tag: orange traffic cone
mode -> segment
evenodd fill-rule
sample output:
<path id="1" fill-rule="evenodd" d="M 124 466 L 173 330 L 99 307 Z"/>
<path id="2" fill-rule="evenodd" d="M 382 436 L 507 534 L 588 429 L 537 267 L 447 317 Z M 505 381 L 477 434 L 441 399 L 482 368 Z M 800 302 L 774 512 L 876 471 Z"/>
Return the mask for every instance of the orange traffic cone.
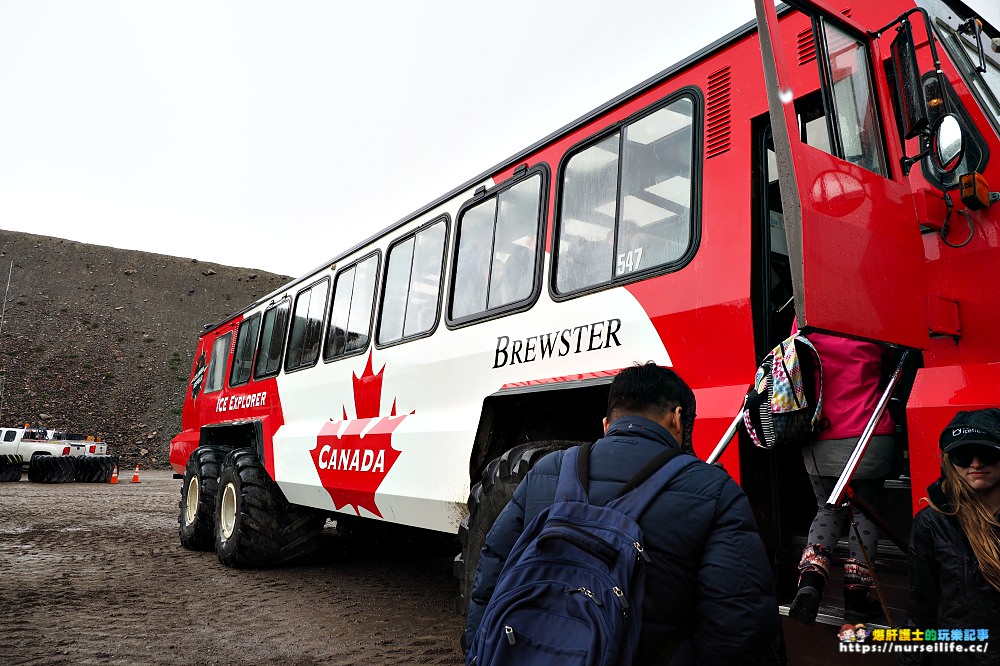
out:
<path id="1" fill-rule="evenodd" d="M 110 480 L 110 484 L 119 484 L 119 477 L 118 468 L 115 464 L 113 471 L 113 473 Z"/>
<path id="2" fill-rule="evenodd" d="M 131 483 L 140 483 L 139 472 L 139 464 L 137 464 L 134 473 Z"/>

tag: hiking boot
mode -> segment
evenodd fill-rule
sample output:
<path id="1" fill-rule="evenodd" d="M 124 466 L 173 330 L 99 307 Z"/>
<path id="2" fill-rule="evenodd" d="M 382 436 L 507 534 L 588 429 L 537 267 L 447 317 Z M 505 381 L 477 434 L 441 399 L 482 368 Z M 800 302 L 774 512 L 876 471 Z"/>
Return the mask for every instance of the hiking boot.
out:
<path id="1" fill-rule="evenodd" d="M 819 591 L 815 588 L 810 586 L 805 586 L 798 590 L 794 599 L 789 608 L 789 617 L 800 623 L 807 625 L 811 625 L 815 623 L 819 608 L 821 595 Z"/>

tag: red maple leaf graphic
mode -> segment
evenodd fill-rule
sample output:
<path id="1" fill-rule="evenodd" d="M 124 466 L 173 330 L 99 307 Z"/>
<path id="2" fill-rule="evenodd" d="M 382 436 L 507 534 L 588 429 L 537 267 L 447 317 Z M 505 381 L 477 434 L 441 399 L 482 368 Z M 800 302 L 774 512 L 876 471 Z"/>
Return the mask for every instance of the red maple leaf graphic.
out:
<path id="1" fill-rule="evenodd" d="M 371 352 L 366 367 L 361 376 L 353 375 L 356 418 L 349 418 L 344 404 L 342 419 L 332 419 L 323 425 L 317 439 L 317 447 L 310 451 L 323 485 L 331 497 L 337 510 L 352 505 L 358 516 L 362 507 L 377 516 L 383 517 L 375 502 L 375 495 L 386 475 L 401 454 L 391 446 L 391 435 L 407 415 L 397 416 L 395 400 L 388 416 L 379 416 L 384 365 L 377 374 L 373 372 Z"/>

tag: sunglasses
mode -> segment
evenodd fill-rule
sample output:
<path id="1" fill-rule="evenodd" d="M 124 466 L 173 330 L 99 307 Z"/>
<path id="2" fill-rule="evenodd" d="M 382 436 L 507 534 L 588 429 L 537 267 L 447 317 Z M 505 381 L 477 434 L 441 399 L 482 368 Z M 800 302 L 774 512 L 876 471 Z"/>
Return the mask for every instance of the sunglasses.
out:
<path id="1" fill-rule="evenodd" d="M 974 458 L 978 458 L 981 464 L 988 466 L 994 465 L 1000 462 L 1000 449 L 988 446 L 971 445 L 967 445 L 956 448 L 948 454 L 952 463 L 957 467 L 962 468 L 967 468 L 971 466 Z"/>

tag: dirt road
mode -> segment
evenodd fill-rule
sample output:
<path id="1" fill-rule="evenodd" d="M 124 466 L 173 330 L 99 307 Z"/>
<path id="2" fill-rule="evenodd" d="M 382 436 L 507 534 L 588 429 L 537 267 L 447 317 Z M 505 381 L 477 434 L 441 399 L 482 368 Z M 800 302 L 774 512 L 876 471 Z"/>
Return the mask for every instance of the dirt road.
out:
<path id="1" fill-rule="evenodd" d="M 140 484 L 130 484 L 130 470 L 119 485 L 0 483 L 0 663 L 21 664 L 459 664 L 463 660 L 457 641 L 464 620 L 452 611 L 457 588 L 448 546 L 412 542 L 401 548 L 348 544 L 328 526 L 321 555 L 313 565 L 289 569 L 240 571 L 223 568 L 213 554 L 183 550 L 176 535 L 180 481 L 163 471 L 142 472 Z"/>

